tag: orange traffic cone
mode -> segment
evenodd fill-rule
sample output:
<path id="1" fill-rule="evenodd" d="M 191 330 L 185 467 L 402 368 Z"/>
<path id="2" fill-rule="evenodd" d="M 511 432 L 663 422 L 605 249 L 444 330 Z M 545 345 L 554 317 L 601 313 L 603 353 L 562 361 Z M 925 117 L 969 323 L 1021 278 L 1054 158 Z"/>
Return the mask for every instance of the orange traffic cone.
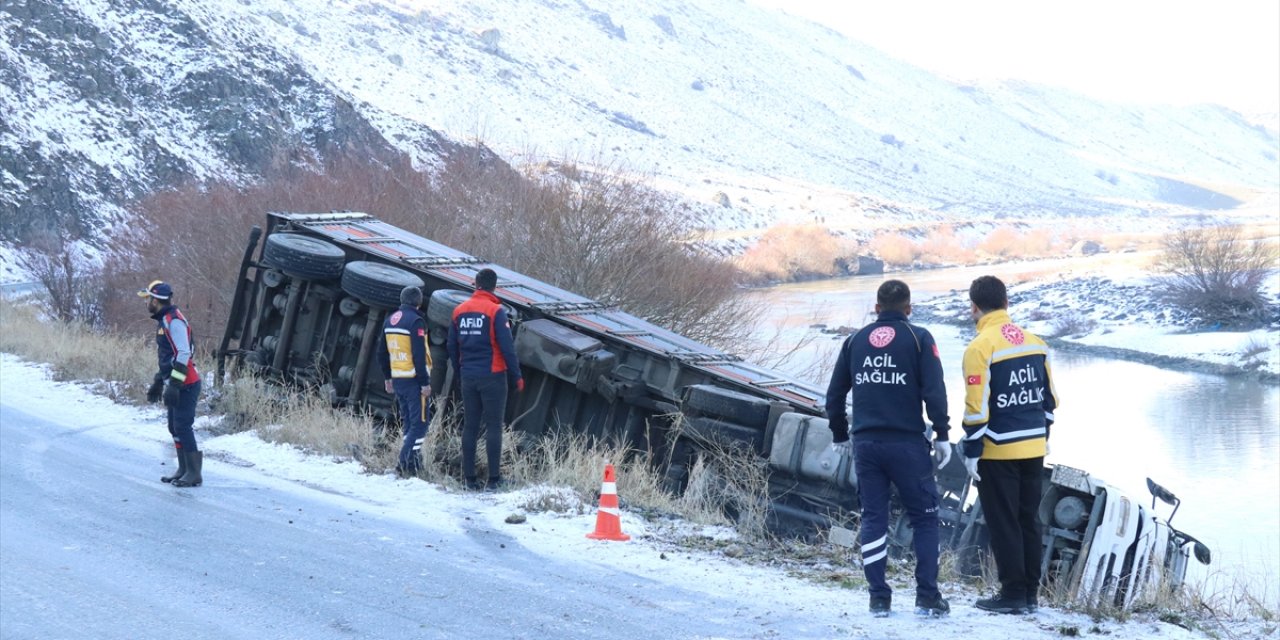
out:
<path id="1" fill-rule="evenodd" d="M 595 530 L 585 536 L 592 539 L 620 541 L 626 541 L 630 539 L 629 535 L 622 533 L 621 529 L 616 488 L 615 472 L 612 464 L 606 464 L 605 466 Z"/>

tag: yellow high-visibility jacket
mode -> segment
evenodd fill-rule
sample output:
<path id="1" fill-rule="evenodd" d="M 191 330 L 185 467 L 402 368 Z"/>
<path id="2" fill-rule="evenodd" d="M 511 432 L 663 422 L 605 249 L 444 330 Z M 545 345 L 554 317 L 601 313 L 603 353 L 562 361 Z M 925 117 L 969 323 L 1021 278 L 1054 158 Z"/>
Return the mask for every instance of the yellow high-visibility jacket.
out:
<path id="1" fill-rule="evenodd" d="M 1005 309 L 986 313 L 978 322 L 978 335 L 966 348 L 963 358 L 963 370 L 965 378 L 965 409 L 963 424 L 966 434 L 962 445 L 965 456 L 994 460 L 1012 460 L 1043 457 L 1047 451 L 1045 446 L 1058 402 L 1053 384 L 1048 350 L 1044 341 L 1013 323 Z"/>

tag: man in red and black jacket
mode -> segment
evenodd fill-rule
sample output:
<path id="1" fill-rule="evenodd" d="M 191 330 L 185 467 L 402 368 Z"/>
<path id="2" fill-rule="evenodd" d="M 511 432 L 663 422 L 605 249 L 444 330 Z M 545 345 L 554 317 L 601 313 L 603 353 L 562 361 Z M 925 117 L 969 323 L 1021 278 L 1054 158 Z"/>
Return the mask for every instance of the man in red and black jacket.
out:
<path id="1" fill-rule="evenodd" d="M 524 385 L 507 314 L 495 294 L 497 274 L 487 267 L 476 274 L 476 290 L 472 297 L 455 308 L 449 332 L 447 348 L 455 374 L 460 376 L 464 416 L 462 439 L 462 462 L 465 481 L 468 489 L 480 489 L 475 466 L 476 448 L 481 422 L 485 427 L 488 470 L 488 487 L 493 490 L 501 484 L 500 462 L 502 438 L 502 424 L 509 387 L 522 392 Z"/>
<path id="2" fill-rule="evenodd" d="M 157 323 L 158 370 L 147 393 L 147 401 L 154 402 L 163 401 L 167 409 L 168 429 L 174 441 L 179 466 L 174 474 L 162 477 L 161 481 L 180 487 L 197 486 L 202 485 L 202 453 L 198 449 L 193 429 L 196 407 L 201 389 L 201 381 L 193 359 L 193 340 L 190 328 L 183 314 L 173 303 L 173 288 L 168 284 L 157 279 L 136 294 L 147 299 L 149 314 Z"/>

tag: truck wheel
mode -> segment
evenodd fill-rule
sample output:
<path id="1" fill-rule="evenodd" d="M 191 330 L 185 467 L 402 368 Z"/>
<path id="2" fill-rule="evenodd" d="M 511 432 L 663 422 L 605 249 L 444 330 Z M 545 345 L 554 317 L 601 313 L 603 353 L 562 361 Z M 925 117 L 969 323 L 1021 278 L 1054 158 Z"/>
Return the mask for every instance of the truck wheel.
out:
<path id="1" fill-rule="evenodd" d="M 707 416 L 722 418 L 728 421 L 763 431 L 767 424 L 771 405 L 766 399 L 710 385 L 691 385 L 686 388 L 683 408 L 687 411 Z"/>
<path id="2" fill-rule="evenodd" d="M 288 233 L 277 233 L 269 235 L 264 246 L 264 263 L 279 269 L 296 278 L 311 280 L 329 280 L 336 279 L 342 271 L 345 260 L 345 254 L 340 248 L 328 242 L 307 236 Z"/>
<path id="3" fill-rule="evenodd" d="M 347 264 L 342 274 L 341 284 L 344 291 L 371 306 L 387 309 L 399 307 L 401 289 L 410 286 L 422 287 L 424 283 L 417 275 L 402 269 L 376 262 L 364 261 L 355 261 Z"/>

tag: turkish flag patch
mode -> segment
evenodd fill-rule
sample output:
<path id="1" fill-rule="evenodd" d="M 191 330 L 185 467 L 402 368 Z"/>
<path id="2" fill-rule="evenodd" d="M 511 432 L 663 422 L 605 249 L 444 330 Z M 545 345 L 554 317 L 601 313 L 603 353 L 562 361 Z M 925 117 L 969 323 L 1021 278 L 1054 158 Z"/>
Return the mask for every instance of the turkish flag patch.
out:
<path id="1" fill-rule="evenodd" d="M 421 328 L 420 328 L 417 333 L 419 337 L 423 337 L 425 334 L 425 330 Z"/>
<path id="2" fill-rule="evenodd" d="M 974 386 L 982 384 L 982 377 L 979 375 L 971 375 L 966 377 L 966 381 L 968 385 L 972 385 Z"/>

